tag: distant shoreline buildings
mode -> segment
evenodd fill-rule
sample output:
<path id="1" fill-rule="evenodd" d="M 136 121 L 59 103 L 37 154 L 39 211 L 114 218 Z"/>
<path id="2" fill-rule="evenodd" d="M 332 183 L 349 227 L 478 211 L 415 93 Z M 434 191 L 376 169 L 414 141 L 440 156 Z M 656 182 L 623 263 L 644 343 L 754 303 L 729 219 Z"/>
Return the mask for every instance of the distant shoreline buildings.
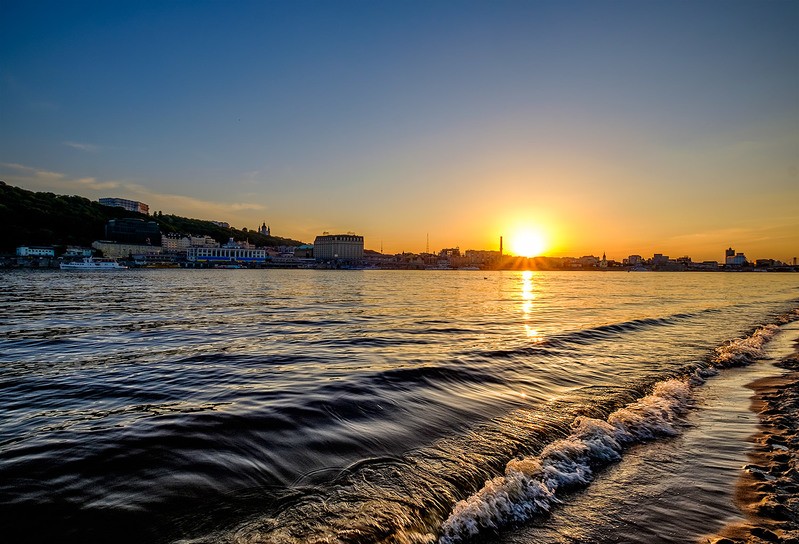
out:
<path id="1" fill-rule="evenodd" d="M 313 245 L 259 247 L 247 240 L 230 239 L 223 245 L 209 235 L 161 233 L 156 222 L 137 218 L 109 219 L 105 229 L 106 240 L 94 241 L 91 248 L 70 247 L 59 256 L 53 246 L 21 246 L 16 249 L 16 263 L 0 262 L 0 266 L 56 267 L 59 261 L 67 261 L 91 255 L 93 251 L 108 257 L 124 260 L 129 266 L 203 268 L 223 267 L 228 268 L 355 268 L 429 270 L 529 270 L 574 271 L 585 270 L 608 271 L 710 272 L 771 271 L 799 272 L 796 256 L 791 264 L 772 259 L 758 259 L 751 263 L 744 254 L 729 247 L 724 251 L 724 261 L 710 261 L 694 262 L 688 255 L 674 259 L 657 252 L 649 259 L 633 253 L 620 262 L 601 256 L 586 255 L 579 257 L 522 257 L 505 255 L 501 250 L 467 250 L 463 252 L 457 247 L 443 249 L 437 253 L 405 253 L 390 255 L 364 249 L 364 237 L 351 232 L 344 234 L 323 233 L 315 238 Z M 265 223 L 255 232 L 271 231 Z"/>
<path id="2" fill-rule="evenodd" d="M 267 245 L 278 240 L 272 237 L 271 227 L 264 221 L 255 229 L 232 229 L 227 222 L 192 220 L 155 212 L 152 217 L 125 217 L 108 219 L 104 227 L 103 239 L 91 242 L 91 248 L 74 246 L 19 245 L 14 255 L 0 253 L 0 267 L 58 267 L 58 263 L 97 255 L 123 260 L 130 266 L 161 266 L 195 268 L 211 267 L 294 268 L 350 268 L 444 270 L 586 270 L 609 271 L 799 271 L 796 256 L 786 262 L 769 258 L 750 261 L 745 254 L 728 247 L 724 252 L 724 260 L 695 262 L 687 255 L 674 259 L 659 252 L 648 259 L 639 254 L 631 254 L 620 262 L 608 258 L 604 252 L 601 257 L 589 255 L 578 257 L 521 257 L 504 254 L 504 237 L 499 237 L 499 250 L 462 250 L 458 247 L 448 247 L 434 253 L 427 247 L 424 253 L 402 253 L 387 255 L 380 252 L 365 249 L 365 237 L 352 232 L 331 234 L 327 231 L 315 237 L 314 244 L 301 244 L 297 241 L 285 246 Z M 99 203 L 148 215 L 149 206 L 141 202 L 118 198 L 101 198 Z M 173 230 L 181 225 L 200 232 L 161 232 L 161 228 Z M 70 239 L 70 233 L 59 233 L 58 239 Z M 225 244 L 220 241 L 227 235 L 231 236 Z"/>

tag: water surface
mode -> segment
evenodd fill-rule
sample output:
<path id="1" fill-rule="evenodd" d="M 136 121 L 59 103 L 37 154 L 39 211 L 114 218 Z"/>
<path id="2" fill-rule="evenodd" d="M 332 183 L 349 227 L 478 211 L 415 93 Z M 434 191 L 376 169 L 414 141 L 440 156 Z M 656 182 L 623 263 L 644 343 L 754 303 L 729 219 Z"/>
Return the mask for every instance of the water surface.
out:
<path id="1" fill-rule="evenodd" d="M 29 540 L 168 542 L 186 538 L 210 542 L 333 542 L 434 541 L 443 536 L 457 502 L 478 496 L 485 481 L 505 474 L 509 460 L 539 456 L 545 447 L 568 436 L 577 417 L 604 418 L 651 393 L 656 383 L 710 369 L 725 344 L 776 321 L 799 305 L 799 276 L 792 274 L 442 272 L 273 270 L 132 270 L 109 273 L 14 271 L 0 274 L 0 496 L 5 526 Z M 453 532 L 451 542 L 469 538 Z M 502 515 L 488 512 L 502 526 Z"/>

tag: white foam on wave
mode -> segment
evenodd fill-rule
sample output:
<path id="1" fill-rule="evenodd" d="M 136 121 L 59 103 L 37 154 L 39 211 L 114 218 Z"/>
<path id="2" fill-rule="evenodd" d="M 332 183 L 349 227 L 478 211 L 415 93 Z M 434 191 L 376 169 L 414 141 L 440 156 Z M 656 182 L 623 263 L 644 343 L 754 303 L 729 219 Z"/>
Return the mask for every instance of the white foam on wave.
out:
<path id="1" fill-rule="evenodd" d="M 607 421 L 584 417 L 576 418 L 570 435 L 547 446 L 539 456 L 509 461 L 504 474 L 486 482 L 483 488 L 467 499 L 457 503 L 448 519 L 442 525 L 438 544 L 455 544 L 476 535 L 486 528 L 497 529 L 510 523 L 524 521 L 547 512 L 559 501 L 557 492 L 587 486 L 593 479 L 593 470 L 619 459 L 625 446 L 650 439 L 677 434 L 680 417 L 687 410 L 692 398 L 689 380 L 672 379 L 657 384 L 651 394 L 611 414 Z"/>
<path id="2" fill-rule="evenodd" d="M 679 422 L 691 403 L 692 387 L 700 385 L 719 368 L 748 364 L 765 356 L 765 345 L 779 330 L 778 325 L 770 324 L 758 328 L 751 335 L 733 340 L 717 348 L 710 368 L 700 368 L 684 379 L 671 379 L 657 384 L 650 394 L 611 414 L 606 421 L 583 417 L 576 418 L 570 435 L 547 446 L 539 456 L 509 461 L 504 475 L 485 482 L 484 487 L 468 498 L 457 503 L 441 527 L 438 544 L 453 544 L 464 541 L 486 529 L 497 529 L 510 523 L 521 522 L 546 513 L 559 501 L 557 492 L 587 486 L 593 479 L 593 470 L 621 458 L 623 450 L 630 445 L 644 441 L 677 434 Z M 799 320 L 799 308 L 785 317 L 785 321 Z"/>
<path id="3" fill-rule="evenodd" d="M 726 343 L 715 350 L 716 354 L 712 361 L 715 365 L 723 367 L 748 364 L 756 360 L 761 358 L 765 355 L 764 348 L 765 344 L 779 331 L 778 325 L 770 324 L 758 328 L 751 335 L 742 338 L 738 338 Z"/>

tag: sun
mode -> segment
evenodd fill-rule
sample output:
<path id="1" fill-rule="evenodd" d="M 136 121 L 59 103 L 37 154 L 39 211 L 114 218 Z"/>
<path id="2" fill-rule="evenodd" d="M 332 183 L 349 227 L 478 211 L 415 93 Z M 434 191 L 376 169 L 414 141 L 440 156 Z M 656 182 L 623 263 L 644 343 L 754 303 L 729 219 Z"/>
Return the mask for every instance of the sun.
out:
<path id="1" fill-rule="evenodd" d="M 540 256 L 547 247 L 546 240 L 541 232 L 530 229 L 523 229 L 516 232 L 510 239 L 510 249 L 512 253 L 518 256 L 529 257 Z"/>

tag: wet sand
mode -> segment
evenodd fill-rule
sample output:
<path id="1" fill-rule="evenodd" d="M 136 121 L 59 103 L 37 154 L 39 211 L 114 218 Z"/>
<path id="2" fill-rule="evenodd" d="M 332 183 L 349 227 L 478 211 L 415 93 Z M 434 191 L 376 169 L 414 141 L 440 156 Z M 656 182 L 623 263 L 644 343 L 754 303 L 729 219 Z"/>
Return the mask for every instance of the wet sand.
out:
<path id="1" fill-rule="evenodd" d="M 755 391 L 751 408 L 760 418 L 759 432 L 753 436 L 754 448 L 748 455 L 749 459 L 736 490 L 736 501 L 746 517 L 745 521 L 727 525 L 716 536 L 702 540 L 713 544 L 764 543 L 799 543 L 799 351 L 775 364 L 787 371 L 783 375 L 758 380 L 747 386 Z"/>

